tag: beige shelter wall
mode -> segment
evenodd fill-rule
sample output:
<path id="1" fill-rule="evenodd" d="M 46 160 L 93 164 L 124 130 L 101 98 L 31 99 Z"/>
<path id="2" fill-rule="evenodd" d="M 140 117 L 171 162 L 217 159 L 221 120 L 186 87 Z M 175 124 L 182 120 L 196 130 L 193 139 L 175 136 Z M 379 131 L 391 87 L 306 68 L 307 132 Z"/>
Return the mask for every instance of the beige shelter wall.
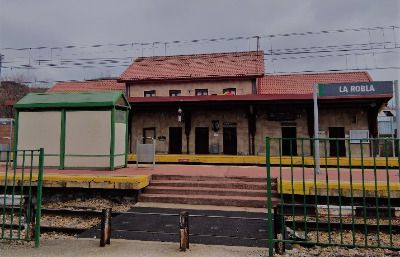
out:
<path id="1" fill-rule="evenodd" d="M 115 126 L 115 152 L 114 150 L 115 155 L 121 154 L 125 154 L 126 148 L 126 124 L 122 123 L 116 123 Z M 125 165 L 125 156 L 116 156 L 114 160 L 114 165 L 117 166 Z"/>
<path id="2" fill-rule="evenodd" d="M 117 154 L 125 154 L 126 148 L 126 124 L 122 123 L 116 123 L 115 126 L 115 149 L 114 153 Z"/>
<path id="3" fill-rule="evenodd" d="M 110 155 L 111 125 L 111 111 L 66 111 L 65 153 L 66 155 L 70 154 L 77 155 Z M 94 164 L 88 162 L 87 166 L 92 167 Z"/>
<path id="4" fill-rule="evenodd" d="M 109 168 L 110 166 L 110 158 L 108 157 L 94 157 L 74 156 L 66 156 L 65 159 L 65 167 L 68 168 Z"/>
<path id="5" fill-rule="evenodd" d="M 169 149 L 169 127 L 182 127 L 182 153 L 186 153 L 186 138 L 185 134 L 184 123 L 178 122 L 178 116 L 176 111 L 162 111 L 157 112 L 149 112 L 133 113 L 132 121 L 131 126 L 131 136 L 132 134 L 130 149 L 131 153 L 136 153 L 136 145 L 137 139 L 143 137 L 143 128 L 155 128 L 156 134 L 156 153 L 163 154 L 167 154 Z M 159 141 L 157 137 L 165 136 L 167 140 L 163 141 Z"/>
<path id="6" fill-rule="evenodd" d="M 114 167 L 120 167 L 125 166 L 125 156 L 116 156 L 114 159 Z"/>
<path id="7" fill-rule="evenodd" d="M 57 169 L 60 165 L 60 157 L 58 156 L 45 156 L 44 159 L 44 166 L 47 167 L 57 167 Z M 30 167 L 32 159 L 29 152 L 29 156 L 28 153 L 25 157 L 25 161 L 23 157 L 24 156 L 18 156 L 17 163 L 19 168 L 20 166 L 21 168 L 23 161 L 25 167 Z M 38 167 L 39 165 L 39 156 L 34 156 L 33 159 L 32 166 L 34 167 Z M 35 153 L 35 154 L 39 154 L 39 152 Z"/>
<path id="8" fill-rule="evenodd" d="M 18 129 L 18 141 L 17 150 L 30 150 L 44 148 L 45 154 L 49 154 L 60 155 L 61 122 L 61 111 L 32 112 L 24 112 L 19 112 Z M 49 157 L 51 156 L 46 156 L 44 162 L 44 166 L 60 166 L 60 160 L 59 156 Z M 21 161 L 18 157 L 18 164 Z"/>
<path id="9" fill-rule="evenodd" d="M 236 94 L 239 95 L 252 94 L 252 82 L 249 78 L 245 80 L 232 80 L 218 81 L 186 82 L 176 83 L 178 82 L 163 82 L 159 83 L 139 84 L 131 84 L 129 90 L 129 96 L 134 97 L 144 97 L 144 91 L 156 90 L 156 96 L 169 96 L 169 90 L 181 90 L 181 96 L 195 96 L 195 89 L 208 89 L 208 95 L 217 94 L 222 94 L 224 88 L 236 88 Z"/>

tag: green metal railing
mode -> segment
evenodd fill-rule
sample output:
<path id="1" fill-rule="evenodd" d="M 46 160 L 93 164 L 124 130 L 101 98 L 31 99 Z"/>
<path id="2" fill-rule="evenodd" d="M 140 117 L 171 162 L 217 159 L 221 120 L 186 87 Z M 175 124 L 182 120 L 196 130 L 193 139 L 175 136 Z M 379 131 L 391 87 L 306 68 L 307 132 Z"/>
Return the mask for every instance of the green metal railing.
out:
<path id="1" fill-rule="evenodd" d="M 268 222 L 269 256 L 273 256 L 273 249 L 281 252 L 285 244 L 289 243 L 293 244 L 373 248 L 382 248 L 396 250 L 400 250 L 400 186 L 399 159 L 400 145 L 398 139 L 364 139 L 336 138 L 332 139 L 288 138 L 266 138 L 266 158 L 268 197 Z M 280 202 L 273 206 L 272 201 L 273 178 L 277 178 L 277 190 L 280 195 Z M 313 157 L 314 161 L 311 165 L 305 162 L 306 157 L 312 156 L 319 144 L 320 152 L 319 162 Z M 279 165 L 271 166 L 271 158 L 279 159 Z M 321 163 L 320 168 L 316 166 Z M 342 165 L 347 162 L 347 166 Z"/>
<path id="2" fill-rule="evenodd" d="M 42 191 L 43 165 L 44 151 L 42 147 L 40 150 L 29 150 L 9 151 L 1 152 L 5 158 L 0 164 L 0 191 L 0 239 L 9 240 L 35 241 L 35 246 L 39 247 Z M 12 166 L 12 156 L 19 160 Z"/>

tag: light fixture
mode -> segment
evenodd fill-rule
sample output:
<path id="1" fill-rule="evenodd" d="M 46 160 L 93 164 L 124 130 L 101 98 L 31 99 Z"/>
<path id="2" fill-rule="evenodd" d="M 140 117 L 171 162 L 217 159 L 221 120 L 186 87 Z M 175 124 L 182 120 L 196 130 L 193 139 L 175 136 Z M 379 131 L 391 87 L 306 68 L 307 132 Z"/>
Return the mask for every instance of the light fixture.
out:
<path id="1" fill-rule="evenodd" d="M 182 112 L 183 112 L 181 108 L 179 106 L 178 111 L 178 122 L 182 122 Z"/>

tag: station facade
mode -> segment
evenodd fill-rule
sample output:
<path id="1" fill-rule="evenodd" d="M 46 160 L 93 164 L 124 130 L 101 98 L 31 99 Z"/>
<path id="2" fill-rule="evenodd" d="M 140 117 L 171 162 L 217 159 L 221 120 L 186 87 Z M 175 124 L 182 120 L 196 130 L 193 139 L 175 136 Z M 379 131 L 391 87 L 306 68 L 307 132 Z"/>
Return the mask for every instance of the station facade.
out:
<path id="1" fill-rule="evenodd" d="M 265 155 L 265 138 L 314 138 L 313 95 L 313 83 L 340 83 L 365 82 L 367 87 L 372 80 L 367 72 L 316 73 L 310 74 L 264 75 L 264 51 L 146 57 L 137 58 L 115 81 L 107 82 L 114 86 L 104 87 L 104 81 L 91 81 L 91 85 L 103 85 L 100 90 L 117 90 L 123 88 L 132 107 L 129 118 L 129 149 L 132 154 L 136 151 L 136 139 L 150 137 L 156 139 L 156 154 L 212 154 L 235 155 Z M 319 136 L 329 138 L 348 138 L 352 136 L 378 137 L 377 115 L 391 98 L 391 94 L 360 96 L 342 96 L 319 99 Z M 292 149 L 286 141 L 280 151 L 284 155 L 305 153 L 312 156 L 312 144 L 310 140 L 304 145 L 292 140 Z M 64 82 L 53 87 L 50 92 L 68 91 L 69 88 L 76 88 L 75 82 Z M 328 155 L 336 156 L 337 152 L 342 156 L 347 156 L 346 146 L 333 144 Z M 359 144 L 351 144 L 352 156 L 359 156 L 361 151 Z M 370 156 L 372 147 L 371 143 L 362 145 L 363 153 Z M 279 148 L 277 143 L 272 143 L 271 154 L 279 155 Z M 85 88 L 91 91 L 96 86 Z M 79 90 L 86 90 L 82 86 Z"/>

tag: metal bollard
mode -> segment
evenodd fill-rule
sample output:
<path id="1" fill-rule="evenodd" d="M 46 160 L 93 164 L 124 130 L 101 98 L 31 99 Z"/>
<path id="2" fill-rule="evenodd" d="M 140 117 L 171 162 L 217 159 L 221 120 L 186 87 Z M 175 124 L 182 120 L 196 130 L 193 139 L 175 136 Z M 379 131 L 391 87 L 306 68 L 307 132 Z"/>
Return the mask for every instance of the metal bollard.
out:
<path id="1" fill-rule="evenodd" d="M 277 205 L 274 209 L 274 238 L 282 240 L 282 239 L 286 239 L 284 237 L 284 231 L 282 231 L 282 219 L 281 221 L 282 216 L 281 215 L 283 214 L 278 214 L 278 209 Z M 283 242 L 275 242 L 275 252 L 280 255 L 283 255 L 285 252 L 285 243 Z"/>
<path id="2" fill-rule="evenodd" d="M 180 250 L 182 251 L 186 251 L 187 248 L 189 248 L 189 223 L 188 219 L 189 215 L 188 212 L 184 211 L 180 213 Z"/>
<path id="3" fill-rule="evenodd" d="M 101 229 L 100 246 L 100 247 L 104 247 L 106 244 L 110 244 L 111 232 L 111 212 L 112 208 L 105 208 L 107 209 L 102 209 Z"/>

